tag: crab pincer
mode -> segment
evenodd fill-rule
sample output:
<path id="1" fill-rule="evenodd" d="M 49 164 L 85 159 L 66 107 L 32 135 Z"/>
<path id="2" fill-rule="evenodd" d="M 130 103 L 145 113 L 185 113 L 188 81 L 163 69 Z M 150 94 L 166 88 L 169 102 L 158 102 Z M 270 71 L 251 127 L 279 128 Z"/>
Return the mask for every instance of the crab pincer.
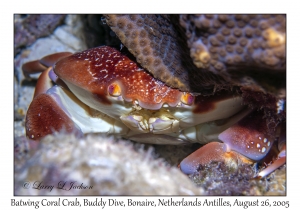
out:
<path id="1" fill-rule="evenodd" d="M 46 56 L 40 60 L 33 61 L 28 63 L 26 63 L 22 66 L 23 72 L 25 76 L 29 77 L 30 74 L 38 73 L 42 72 L 38 79 L 33 97 L 34 99 L 30 105 L 28 111 L 26 115 L 25 125 L 26 129 L 26 134 L 29 139 L 37 140 L 46 135 L 63 129 L 67 132 L 73 133 L 81 135 L 80 129 L 76 125 L 70 118 L 66 113 L 65 107 L 62 104 L 60 98 L 56 95 L 55 90 L 58 87 L 53 87 L 52 81 L 58 82 L 56 77 L 51 66 L 59 60 L 72 54 L 68 52 L 64 52 L 62 53 L 57 53 L 50 55 Z"/>
<path id="2" fill-rule="evenodd" d="M 184 173 L 189 174 L 196 173 L 200 165 L 206 165 L 213 161 L 221 161 L 230 165 L 234 159 L 237 163 L 241 162 L 248 163 L 255 161 L 258 161 L 264 158 L 271 148 L 275 139 L 275 133 L 268 133 L 266 127 L 267 125 L 265 120 L 261 118 L 261 113 L 257 111 L 254 111 L 246 117 L 222 132 L 218 135 L 218 139 L 224 143 L 216 142 L 211 142 L 202 147 L 184 159 L 180 164 L 180 168 Z M 259 177 L 264 177 L 280 166 L 285 163 L 285 156 L 277 160 L 281 163 L 275 162 L 270 168 L 263 171 L 258 174 Z M 281 156 L 285 155 L 285 150 L 282 150 Z"/>

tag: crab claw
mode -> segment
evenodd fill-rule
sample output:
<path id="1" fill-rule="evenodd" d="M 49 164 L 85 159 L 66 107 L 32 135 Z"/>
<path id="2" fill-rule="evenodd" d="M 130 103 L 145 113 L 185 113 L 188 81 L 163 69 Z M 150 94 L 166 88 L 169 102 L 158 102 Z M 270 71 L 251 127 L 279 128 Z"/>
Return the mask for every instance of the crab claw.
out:
<path id="1" fill-rule="evenodd" d="M 67 132 L 72 132 L 77 134 L 81 134 L 80 130 L 73 122 L 68 116 L 65 112 L 58 97 L 55 97 L 55 95 L 51 89 L 53 85 L 51 79 L 54 79 L 53 71 L 51 67 L 47 68 L 48 69 L 40 68 L 43 64 L 38 64 L 38 61 L 34 61 L 23 65 L 23 71 L 28 75 L 34 72 L 43 71 L 38 80 L 36 86 L 34 95 L 34 99 L 30 105 L 27 112 L 26 117 L 25 124 L 26 130 L 26 134 L 29 139 L 38 140 L 46 135 L 54 132 L 55 131 L 59 131 L 64 129 Z M 44 59 L 44 63 L 51 65 L 47 55 Z M 57 60 L 60 56 L 50 56 L 50 58 L 54 58 Z M 33 70 L 29 68 L 33 68 Z"/>
<path id="2" fill-rule="evenodd" d="M 234 164 L 238 162 L 238 160 L 243 160 L 243 162 L 250 163 L 250 160 L 247 159 L 238 153 L 233 151 L 230 151 L 226 144 L 218 142 L 211 142 L 202 147 L 191 154 L 183 160 L 182 161 L 179 166 L 182 172 L 186 174 L 191 174 L 196 173 L 201 164 L 202 165 L 206 165 L 213 161 L 221 162 L 225 162 L 228 165 Z"/>
<path id="3" fill-rule="evenodd" d="M 54 132 L 55 131 L 65 130 L 67 132 L 71 132 L 80 135 L 82 134 L 80 130 L 67 114 L 59 98 L 55 92 L 56 87 L 53 87 L 52 81 L 59 82 L 55 74 L 50 66 L 55 64 L 60 59 L 71 55 L 73 53 L 66 52 L 61 53 L 57 53 L 50 55 L 46 56 L 40 60 L 33 61 L 26 63 L 22 66 L 23 73 L 25 77 L 30 78 L 30 74 L 38 73 L 42 72 L 37 82 L 34 95 L 34 98 L 28 109 L 26 116 L 25 124 L 26 130 L 26 134 L 29 139 L 38 140 L 46 135 Z"/>
<path id="4" fill-rule="evenodd" d="M 183 160 L 180 164 L 180 168 L 184 173 L 189 174 L 196 172 L 200 165 L 208 164 L 212 161 L 222 161 L 226 163 L 231 162 L 232 158 L 237 160 L 241 160 L 246 163 L 251 163 L 253 159 L 255 161 L 262 159 L 268 152 L 273 144 L 274 138 L 264 133 L 266 129 L 266 124 L 265 120 L 261 119 L 261 116 L 259 112 L 253 112 L 243 119 L 226 130 L 219 134 L 218 139 L 225 143 L 210 143 L 202 147 Z"/>
<path id="5" fill-rule="evenodd" d="M 248 158 L 256 161 L 260 160 L 265 157 L 271 148 L 275 138 L 265 133 L 268 128 L 266 126 L 266 122 L 263 118 L 262 120 L 259 112 L 253 112 L 245 118 L 240 121 L 234 125 L 222 132 L 218 137 L 221 141 L 225 143 L 230 149 L 242 154 Z"/>
<path id="6" fill-rule="evenodd" d="M 283 124 L 281 129 L 280 134 L 278 145 L 279 153 L 277 159 L 266 168 L 259 172 L 255 178 L 256 179 L 260 179 L 268 175 L 286 163 L 286 126 L 287 125 Z"/>
<path id="7" fill-rule="evenodd" d="M 30 105 L 26 117 L 25 125 L 26 129 L 26 134 L 29 139 L 38 140 L 43 137 L 54 132 L 55 131 L 59 131 L 64 130 L 69 133 L 74 133 L 81 136 L 81 131 L 65 112 L 64 108 L 61 107 L 61 101 L 53 94 L 49 94 L 43 93 L 36 96 Z"/>
<path id="8" fill-rule="evenodd" d="M 65 130 L 66 132 L 71 133 L 71 132 L 76 134 L 81 135 L 81 131 L 74 123 L 66 113 L 66 109 L 65 109 L 55 91 L 59 87 L 55 86 L 53 87 L 50 77 L 49 79 L 49 73 L 51 72 L 51 68 L 49 68 L 41 74 L 37 82 L 33 100 L 28 109 L 26 116 L 25 124 L 26 130 L 26 134 L 29 139 L 38 140 L 43 137 L 55 131 Z"/>

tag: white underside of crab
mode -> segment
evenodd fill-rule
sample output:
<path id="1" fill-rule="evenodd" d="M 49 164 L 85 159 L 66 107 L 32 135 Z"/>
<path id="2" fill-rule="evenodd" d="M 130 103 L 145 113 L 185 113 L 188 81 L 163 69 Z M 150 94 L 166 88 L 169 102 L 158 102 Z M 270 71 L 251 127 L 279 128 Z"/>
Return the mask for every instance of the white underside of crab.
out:
<path id="1" fill-rule="evenodd" d="M 115 134 L 123 136 L 142 143 L 171 144 L 191 143 L 192 142 L 206 143 L 217 139 L 217 135 L 247 115 L 249 112 L 242 104 L 242 99 L 239 97 L 234 97 L 223 100 L 218 103 L 213 111 L 200 114 L 193 113 L 194 107 L 180 103 L 175 107 L 164 106 L 158 110 L 150 110 L 142 108 L 138 104 L 126 101 L 120 97 L 108 97 L 112 104 L 109 106 L 97 103 L 92 97 L 83 97 L 89 93 L 79 91 L 79 95 L 77 87 L 72 90 L 72 85 L 67 85 L 77 97 L 69 91 L 57 86 L 50 88 L 46 93 L 54 96 L 59 102 L 60 106 L 74 123 L 78 126 L 83 133 L 96 133 Z"/>

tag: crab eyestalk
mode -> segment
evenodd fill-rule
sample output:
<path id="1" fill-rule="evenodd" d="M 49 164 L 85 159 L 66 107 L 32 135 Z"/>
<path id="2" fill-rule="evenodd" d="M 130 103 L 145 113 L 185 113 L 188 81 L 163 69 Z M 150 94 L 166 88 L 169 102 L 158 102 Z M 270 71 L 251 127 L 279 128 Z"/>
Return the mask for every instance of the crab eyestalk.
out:
<path id="1" fill-rule="evenodd" d="M 181 102 L 187 105 L 192 105 L 194 101 L 194 96 L 193 96 L 189 93 L 183 93 L 181 97 Z"/>
<path id="2" fill-rule="evenodd" d="M 120 96 L 121 94 L 121 88 L 117 83 L 113 83 L 108 86 L 108 91 L 109 95 L 116 97 L 116 96 Z"/>

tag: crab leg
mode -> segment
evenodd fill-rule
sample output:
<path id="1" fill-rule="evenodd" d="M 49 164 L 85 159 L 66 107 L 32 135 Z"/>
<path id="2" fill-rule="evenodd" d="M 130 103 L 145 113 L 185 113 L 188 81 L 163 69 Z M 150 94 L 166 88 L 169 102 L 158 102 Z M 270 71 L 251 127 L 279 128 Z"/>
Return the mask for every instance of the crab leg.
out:
<path id="1" fill-rule="evenodd" d="M 212 161 L 218 161 L 231 162 L 233 156 L 237 160 L 241 160 L 248 163 L 252 160 L 256 161 L 262 159 L 268 152 L 273 144 L 274 138 L 265 133 L 266 129 L 266 124 L 265 120 L 261 119 L 261 113 L 257 112 L 252 112 L 252 113 L 218 135 L 218 139 L 225 143 L 211 143 L 207 144 L 199 149 L 183 160 L 180 164 L 180 168 L 184 173 L 189 174 L 196 172 L 199 166 L 202 165 L 207 164 Z"/>
<path id="2" fill-rule="evenodd" d="M 56 53 L 49 55 L 46 56 L 39 60 L 31 61 L 24 64 L 23 63 L 22 69 L 24 76 L 28 79 L 30 79 L 30 75 L 33 74 L 39 73 L 44 71 L 49 67 L 53 65 L 59 60 L 65 57 L 72 55 L 72 53 L 68 52 L 59 52 L 61 53 Z"/>
<path id="3" fill-rule="evenodd" d="M 286 163 L 286 129 L 285 124 L 283 124 L 281 129 L 280 134 L 278 145 L 278 148 L 280 152 L 278 155 L 278 158 L 270 165 L 266 168 L 260 172 L 259 172 L 255 178 L 260 179 L 268 175 Z"/>
<path id="4" fill-rule="evenodd" d="M 23 74 L 25 77 L 25 78 L 29 79 L 31 78 L 30 75 L 33 74 L 39 73 L 44 71 L 48 68 L 47 67 L 43 65 L 38 61 L 40 60 L 36 60 L 34 61 L 28 62 L 24 64 L 23 64 L 22 68 Z"/>
<path id="5" fill-rule="evenodd" d="M 53 86 L 53 84 L 50 78 L 49 77 L 49 72 L 50 72 L 52 68 L 50 67 L 48 68 L 42 72 L 37 81 L 36 87 L 35 90 L 33 98 L 34 96 L 34 98 L 39 95 L 44 93 Z"/>

